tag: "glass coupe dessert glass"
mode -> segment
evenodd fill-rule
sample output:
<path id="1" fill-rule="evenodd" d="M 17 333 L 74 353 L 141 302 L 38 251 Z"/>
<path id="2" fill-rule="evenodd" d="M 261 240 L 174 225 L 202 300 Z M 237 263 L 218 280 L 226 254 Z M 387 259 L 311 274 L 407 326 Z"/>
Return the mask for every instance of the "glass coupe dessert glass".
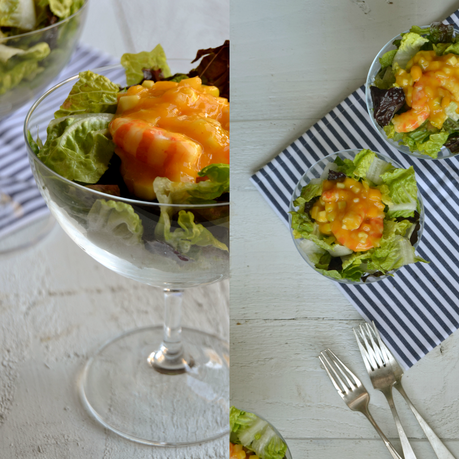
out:
<path id="1" fill-rule="evenodd" d="M 0 39 L 0 44 L 6 61 L 0 63 L 0 122 L 28 102 L 37 97 L 58 75 L 70 59 L 81 33 L 88 9 L 88 1 L 73 15 L 50 26 L 18 35 Z M 31 246 L 47 235 L 54 225 L 55 221 L 47 212 L 41 212 L 38 218 L 34 215 L 32 221 L 25 221 L 24 215 L 30 212 L 30 191 L 33 186 L 28 179 L 24 179 L 23 167 L 18 172 L 0 176 L 0 253 L 8 253 Z M 11 129 L 4 131 L 2 135 L 11 148 L 18 148 L 17 140 L 21 130 Z M 20 50 L 26 51 L 35 48 L 34 57 L 21 57 Z M 18 165 L 12 166 L 4 165 L 5 170 L 17 169 Z M 24 196 L 28 196 L 23 207 Z"/>
<path id="2" fill-rule="evenodd" d="M 365 85 L 365 94 L 367 110 L 373 126 L 383 140 L 394 148 L 403 153 L 414 157 L 429 160 L 435 160 L 435 159 L 430 156 L 419 151 L 411 151 L 409 147 L 400 143 L 393 139 L 388 138 L 383 128 L 375 120 L 374 115 L 373 102 L 371 96 L 370 88 L 373 84 L 375 79 L 381 68 L 379 60 L 385 53 L 396 48 L 393 44 L 394 41 L 402 38 L 401 35 L 397 35 L 388 42 L 379 52 L 376 56 L 371 65 L 368 73 Z M 457 155 L 457 153 L 453 153 L 447 147 L 442 147 L 441 151 L 438 154 L 437 160 L 451 157 Z M 459 30 L 455 29 L 455 34 L 457 35 Z M 421 28 L 427 28 L 431 26 L 424 26 Z M 408 30 L 403 33 L 410 32 Z"/>
<path id="3" fill-rule="evenodd" d="M 323 158 L 311 166 L 302 177 L 294 189 L 290 202 L 289 211 L 289 222 L 290 232 L 295 245 L 302 258 L 307 262 L 310 267 L 329 279 L 340 283 L 351 284 L 365 284 L 379 281 L 388 277 L 396 272 L 397 270 L 392 271 L 388 274 L 377 277 L 369 275 L 365 281 L 360 280 L 359 282 L 353 281 L 349 279 L 335 279 L 327 276 L 317 270 L 314 264 L 310 259 L 304 244 L 311 242 L 309 240 L 294 237 L 292 229 L 292 219 L 291 212 L 296 210 L 294 202 L 300 195 L 303 188 L 313 180 L 323 179 L 327 177 L 323 174 L 328 174 L 330 164 L 334 162 L 336 158 L 353 160 L 357 154 L 362 150 L 360 149 L 351 149 L 334 153 Z M 417 240 L 413 246 L 416 248 L 419 244 L 421 239 L 424 226 L 424 209 L 421 195 L 418 189 L 419 215 L 419 227 L 417 230 Z M 394 160 L 380 153 L 376 153 L 377 157 L 383 161 L 390 162 L 394 167 L 399 168 L 403 167 Z"/>
<path id="4" fill-rule="evenodd" d="M 67 180 L 46 167 L 36 156 L 27 140 L 27 131 L 31 132 L 33 139 L 38 135 L 43 142 L 46 138 L 46 128 L 54 113 L 67 96 L 78 77 L 74 76 L 46 92 L 33 106 L 25 119 L 24 131 L 32 170 L 41 192 L 55 218 L 70 237 L 86 252 L 103 265 L 124 276 L 164 290 L 165 307 L 164 326 L 149 326 L 127 332 L 104 344 L 88 361 L 81 378 L 80 391 L 85 406 L 103 426 L 130 440 L 157 446 L 182 446 L 215 439 L 228 432 L 229 394 L 229 356 L 228 343 L 217 337 L 194 329 L 182 328 L 180 322 L 183 289 L 217 281 L 227 277 L 229 269 L 229 251 L 209 246 L 201 247 L 192 246 L 188 251 L 178 251 L 154 235 L 164 204 L 111 196 Z M 193 213 L 196 222 L 201 222 L 222 244 L 229 245 L 229 202 L 219 202 L 215 204 L 189 205 L 181 204 L 167 205 L 174 216 L 180 210 Z M 124 70 L 120 65 L 94 70 L 122 86 L 126 86 Z M 133 235 L 134 230 L 132 221 L 143 226 L 143 235 L 140 239 Z M 178 228 L 176 223 L 172 222 L 171 232 Z"/>

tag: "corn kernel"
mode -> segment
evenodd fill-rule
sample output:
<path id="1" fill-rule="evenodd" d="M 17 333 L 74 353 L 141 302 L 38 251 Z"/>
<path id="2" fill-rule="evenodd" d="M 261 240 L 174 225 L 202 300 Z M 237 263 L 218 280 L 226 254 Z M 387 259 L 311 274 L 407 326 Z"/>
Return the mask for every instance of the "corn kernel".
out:
<path id="1" fill-rule="evenodd" d="M 140 100 L 140 96 L 138 95 L 127 95 L 129 96 L 124 96 L 119 99 L 118 108 L 118 112 L 123 112 L 129 110 L 133 108 L 137 105 Z"/>
<path id="2" fill-rule="evenodd" d="M 317 221 L 320 222 L 326 222 L 328 221 L 326 216 L 326 212 L 324 211 L 320 211 L 318 214 L 318 216 Z"/>
<path id="3" fill-rule="evenodd" d="M 358 198 L 354 198 L 353 201 L 355 203 L 357 203 L 361 200 Z"/>
<path id="4" fill-rule="evenodd" d="M 338 182 L 336 185 L 336 187 L 341 189 L 345 189 L 345 184 L 342 182 Z"/>
<path id="5" fill-rule="evenodd" d="M 422 76 L 422 68 L 417 65 L 413 65 L 411 68 L 410 74 L 415 82 L 419 80 Z"/>
<path id="6" fill-rule="evenodd" d="M 145 80 L 144 82 L 143 80 L 142 86 L 148 89 L 152 88 L 154 85 L 155 84 L 154 81 L 150 80 Z"/>
<path id="7" fill-rule="evenodd" d="M 338 208 L 339 210 L 343 210 L 345 209 L 347 205 L 346 201 L 339 201 L 338 204 Z"/>

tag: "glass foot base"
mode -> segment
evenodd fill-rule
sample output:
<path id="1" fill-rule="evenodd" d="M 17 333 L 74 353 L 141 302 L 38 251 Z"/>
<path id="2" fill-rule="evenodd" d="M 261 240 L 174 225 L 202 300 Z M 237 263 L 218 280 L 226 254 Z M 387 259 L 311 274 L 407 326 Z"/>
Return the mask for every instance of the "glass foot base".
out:
<path id="1" fill-rule="evenodd" d="M 36 220 L 32 221 L 25 226 L 19 225 L 15 225 L 15 222 L 8 222 L 12 230 L 6 235 L 0 234 L 0 255 L 4 255 L 9 254 L 26 249 L 35 245 L 47 236 L 56 225 L 56 221 L 51 214 L 47 214 Z M 0 215 L 4 210 L 0 202 Z"/>
<path id="2" fill-rule="evenodd" d="M 159 349 L 163 336 L 163 326 L 154 326 L 135 330 L 125 333 L 103 345 L 85 366 L 80 383 L 80 394 L 86 408 L 104 427 L 127 439 L 144 444 L 158 446 L 185 446 L 216 439 L 229 432 L 229 351 L 227 343 L 216 337 L 197 330 L 182 328 L 183 347 L 193 362 L 193 366 L 187 366 L 186 371 L 174 374 L 166 374 L 156 371 L 149 363 L 149 357 L 155 349 Z"/>

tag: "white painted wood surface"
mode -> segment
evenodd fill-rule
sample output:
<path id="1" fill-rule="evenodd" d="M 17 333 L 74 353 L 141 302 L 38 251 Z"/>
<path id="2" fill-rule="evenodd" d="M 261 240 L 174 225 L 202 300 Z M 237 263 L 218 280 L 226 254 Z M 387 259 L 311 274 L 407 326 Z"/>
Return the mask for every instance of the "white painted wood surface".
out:
<path id="1" fill-rule="evenodd" d="M 31 249 L 0 259 L 0 459 L 24 459 L 35 458 L 58 459 L 90 459 L 222 458 L 227 456 L 228 438 L 190 448 L 160 449 L 137 445 L 106 431 L 88 416 L 79 401 L 76 389 L 78 375 L 88 357 L 101 343 L 123 331 L 150 324 L 162 322 L 162 291 L 121 277 L 95 262 L 76 246 L 60 228 L 56 228 L 46 240 Z M 182 0 L 171 3 L 158 0 L 90 0 L 89 13 L 82 37 L 83 42 L 119 58 L 124 53 L 151 49 L 158 43 L 162 44 L 170 60 L 172 71 L 186 69 L 198 49 L 220 45 L 229 35 L 229 4 L 227 0 L 200 0 L 198 4 Z M 229 285 L 226 281 L 212 285 L 187 291 L 184 300 L 183 323 L 229 339 L 228 319 Z"/>
<path id="2" fill-rule="evenodd" d="M 255 411 L 272 421 L 286 438 L 295 459 L 312 458 L 316 459 L 385 458 L 390 456 L 374 430 L 363 415 L 350 411 L 334 390 L 317 358 L 320 351 L 328 347 L 334 349 L 360 377 L 371 394 L 371 409 L 377 421 L 390 438 L 396 439 L 397 433 L 384 395 L 373 390 L 357 348 L 352 330 L 362 319 L 333 284 L 310 269 L 296 251 L 287 229 L 248 180 L 250 176 L 365 81 L 367 71 L 377 51 L 392 37 L 415 24 L 423 25 L 442 19 L 459 8 L 459 1 L 401 0 L 291 0 L 284 2 L 273 0 L 231 0 L 232 176 L 232 258 L 230 325 L 231 333 L 231 402 L 239 407 Z M 404 378 L 406 390 L 419 410 L 459 459 L 459 402 L 457 394 L 459 386 L 459 334 L 457 332 L 407 372 Z M 422 431 L 400 397 L 394 394 L 403 424 L 419 458 L 435 458 L 434 454 Z"/>

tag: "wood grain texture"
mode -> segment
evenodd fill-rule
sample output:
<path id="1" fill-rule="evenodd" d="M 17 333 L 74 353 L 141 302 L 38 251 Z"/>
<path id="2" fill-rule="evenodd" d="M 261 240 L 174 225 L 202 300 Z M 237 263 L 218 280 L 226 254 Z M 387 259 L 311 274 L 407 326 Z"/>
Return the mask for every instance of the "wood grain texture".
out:
<path id="1" fill-rule="evenodd" d="M 60 229 L 56 228 L 47 239 L 29 250 L 0 258 L 0 459 L 78 459 L 82 458 L 101 459 L 178 459 L 225 458 L 228 451 L 228 438 L 188 448 L 161 449 L 143 446 L 125 440 L 105 430 L 89 416 L 80 403 L 77 392 L 77 380 L 88 357 L 105 341 L 124 331 L 151 324 L 161 324 L 163 317 L 163 291 L 121 277 L 97 263 L 79 249 Z M 163 43 L 173 71 L 185 70 L 198 49 L 221 44 L 229 35 L 229 1 L 200 0 L 199 4 L 183 1 L 175 2 L 176 10 L 168 3 L 157 0 L 90 0 L 88 17 L 81 38 L 84 43 L 119 58 L 123 53 L 151 49 L 158 43 Z M 229 281 L 224 281 L 206 287 L 191 289 L 185 293 L 182 318 L 183 324 L 229 339 Z"/>
<path id="2" fill-rule="evenodd" d="M 344 458 L 390 457 L 369 422 L 361 414 L 351 412 L 336 393 L 317 358 L 321 350 L 329 347 L 337 352 L 361 379 L 371 394 L 370 408 L 380 426 L 392 438 L 398 436 L 387 403 L 382 394 L 373 390 L 357 348 L 352 329 L 362 321 L 359 315 L 334 284 L 310 269 L 295 249 L 288 230 L 249 180 L 251 175 L 270 160 L 365 81 L 367 71 L 377 51 L 396 34 L 414 24 L 427 24 L 445 17 L 459 8 L 458 0 L 435 3 L 425 0 L 398 0 L 332 1 L 292 0 L 288 2 L 231 0 L 232 69 L 231 74 L 232 100 L 232 146 L 231 309 L 231 402 L 238 407 L 255 411 L 271 421 L 287 439 L 295 458 Z M 459 335 L 455 333 L 405 374 L 404 383 L 407 392 L 422 414 L 455 455 L 459 457 L 459 427 L 457 394 Z M 394 394 L 400 416 L 418 457 L 435 457 L 417 422 L 399 395 Z"/>

